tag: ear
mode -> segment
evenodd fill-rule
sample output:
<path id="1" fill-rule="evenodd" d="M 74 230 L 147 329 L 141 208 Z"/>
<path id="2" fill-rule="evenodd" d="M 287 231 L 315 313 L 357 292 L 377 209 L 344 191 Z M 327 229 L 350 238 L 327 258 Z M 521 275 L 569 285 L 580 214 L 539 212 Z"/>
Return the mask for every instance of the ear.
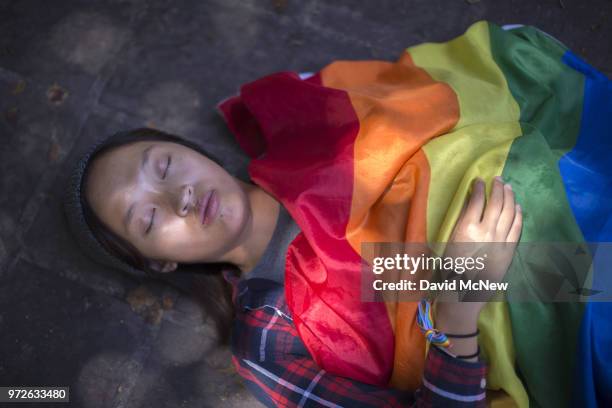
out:
<path id="1" fill-rule="evenodd" d="M 171 272 L 177 269 L 179 263 L 175 262 L 168 262 L 153 260 L 149 260 L 149 266 L 154 270 L 158 272 L 163 273 Z"/>

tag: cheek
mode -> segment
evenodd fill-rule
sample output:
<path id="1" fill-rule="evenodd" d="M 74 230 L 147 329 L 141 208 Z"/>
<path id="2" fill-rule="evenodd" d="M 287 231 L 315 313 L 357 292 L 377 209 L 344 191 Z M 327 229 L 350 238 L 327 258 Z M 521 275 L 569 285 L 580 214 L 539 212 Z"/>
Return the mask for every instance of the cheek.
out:
<path id="1" fill-rule="evenodd" d="M 158 230 L 155 239 L 151 241 L 149 252 L 154 253 L 156 258 L 166 259 L 186 263 L 200 262 L 204 259 L 214 258 L 220 255 L 227 244 L 228 239 L 227 226 L 219 223 L 205 230 L 201 225 L 197 224 L 195 218 L 190 217 L 186 219 L 177 218 L 167 222 L 163 227 Z"/>
<path id="2" fill-rule="evenodd" d="M 247 197 L 243 194 L 241 190 L 235 190 L 228 192 L 222 200 L 222 205 L 219 216 L 218 222 L 224 225 L 229 233 L 239 233 L 248 219 L 249 213 L 249 207 Z"/>
<path id="3" fill-rule="evenodd" d="M 189 254 L 202 243 L 202 230 L 199 226 L 195 224 L 195 218 L 190 217 L 186 219 L 182 219 L 176 218 L 168 221 L 157 231 L 155 239 L 152 243 L 155 251 L 161 256 L 173 255 L 178 253 L 183 254 Z"/>
<path id="4" fill-rule="evenodd" d="M 177 248 L 184 247 L 186 238 L 188 235 L 185 230 L 186 226 L 182 226 L 174 220 L 170 220 L 166 219 L 162 222 L 157 215 L 158 220 L 154 229 L 147 237 L 138 240 L 137 247 L 144 257 L 154 259 L 173 259 L 169 255 L 176 254 Z"/>

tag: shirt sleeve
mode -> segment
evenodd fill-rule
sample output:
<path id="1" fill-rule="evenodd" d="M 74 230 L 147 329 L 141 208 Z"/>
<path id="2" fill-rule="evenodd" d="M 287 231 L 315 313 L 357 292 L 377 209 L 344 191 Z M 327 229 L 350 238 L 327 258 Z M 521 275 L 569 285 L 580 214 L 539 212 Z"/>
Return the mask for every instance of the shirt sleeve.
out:
<path id="1" fill-rule="evenodd" d="M 431 347 L 426 361 L 422 387 L 415 393 L 373 386 L 331 374 L 318 367 L 314 360 L 305 356 L 290 356 L 286 358 L 266 360 L 260 362 L 234 356 L 233 361 L 238 372 L 244 379 L 247 386 L 262 403 L 269 407 L 439 407 L 486 407 L 485 392 L 485 382 L 486 366 L 481 362 L 468 362 L 456 359 L 440 351 L 435 347 Z"/>

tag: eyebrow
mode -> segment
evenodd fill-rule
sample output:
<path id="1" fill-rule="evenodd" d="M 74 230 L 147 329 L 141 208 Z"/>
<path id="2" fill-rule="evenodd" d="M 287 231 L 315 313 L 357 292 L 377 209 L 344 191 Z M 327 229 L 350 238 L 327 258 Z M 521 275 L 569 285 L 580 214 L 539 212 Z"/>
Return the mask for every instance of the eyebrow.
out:
<path id="1" fill-rule="evenodd" d="M 131 221 L 133 217 L 134 208 L 136 203 L 133 203 L 129 208 L 123 220 L 124 229 L 128 232 L 128 228 Z M 150 150 L 156 145 L 151 145 L 142 151 L 142 155 L 140 167 L 141 170 L 144 169 L 148 162 L 150 157 Z"/>

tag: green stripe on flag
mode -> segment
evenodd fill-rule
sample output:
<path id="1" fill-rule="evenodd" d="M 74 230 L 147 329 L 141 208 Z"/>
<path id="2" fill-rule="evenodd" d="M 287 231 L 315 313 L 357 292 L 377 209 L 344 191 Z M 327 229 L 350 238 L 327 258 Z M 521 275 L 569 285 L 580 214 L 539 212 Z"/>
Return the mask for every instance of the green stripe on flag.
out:
<path id="1" fill-rule="evenodd" d="M 545 34 L 532 27 L 526 27 L 504 32 L 500 27 L 489 24 L 492 54 L 507 79 L 511 93 L 520 106 L 520 122 L 523 136 L 514 140 L 502 173 L 504 180 L 510 182 L 523 209 L 524 219 L 521 242 L 583 242 L 583 236 L 574 218 L 566 196 L 558 164 L 559 158 L 574 146 L 579 131 L 584 81 L 584 77 L 561 62 L 565 48 Z M 569 405 L 578 331 L 583 311 L 583 303 L 562 303 L 510 302 L 509 307 L 518 367 L 529 393 L 531 406 L 560 407 Z M 516 261 L 512 266 L 519 269 L 509 275 L 520 278 L 516 285 L 530 281 L 529 274 L 538 271 L 537 267 L 526 268 Z M 543 269 L 555 266 L 543 256 L 538 262 Z"/>

